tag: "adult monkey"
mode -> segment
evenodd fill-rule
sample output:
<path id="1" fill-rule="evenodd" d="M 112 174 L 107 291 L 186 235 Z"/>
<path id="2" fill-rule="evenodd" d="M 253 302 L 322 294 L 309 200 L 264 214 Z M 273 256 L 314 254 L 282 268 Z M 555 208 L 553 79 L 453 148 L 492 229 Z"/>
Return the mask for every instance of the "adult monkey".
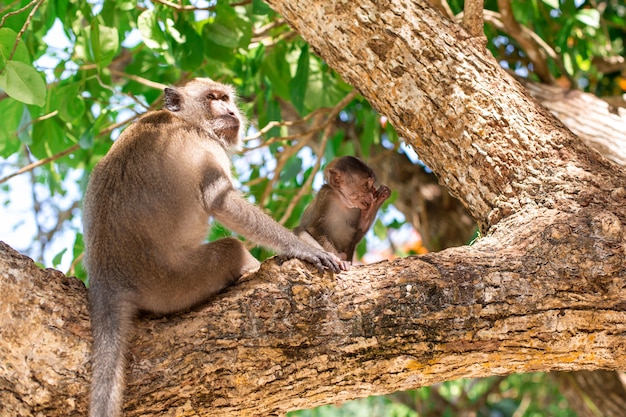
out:
<path id="1" fill-rule="evenodd" d="M 338 257 L 319 249 L 309 246 L 250 203 L 234 188 L 231 177 L 231 154 L 240 149 L 244 121 L 236 104 L 233 88 L 209 79 L 194 79 L 178 88 L 165 88 L 165 109 L 147 113 L 125 130 L 94 169 L 85 195 L 83 220 L 85 244 L 85 263 L 89 278 L 89 295 L 93 337 L 92 375 L 90 417 L 116 417 L 121 415 L 125 348 L 133 317 L 140 309 L 162 314 L 180 311 L 199 303 L 233 283 L 244 273 L 258 267 L 259 263 L 237 239 L 229 237 L 205 244 L 211 215 L 230 229 L 260 244 L 274 249 L 283 257 L 296 257 L 335 272 L 340 270 Z"/>

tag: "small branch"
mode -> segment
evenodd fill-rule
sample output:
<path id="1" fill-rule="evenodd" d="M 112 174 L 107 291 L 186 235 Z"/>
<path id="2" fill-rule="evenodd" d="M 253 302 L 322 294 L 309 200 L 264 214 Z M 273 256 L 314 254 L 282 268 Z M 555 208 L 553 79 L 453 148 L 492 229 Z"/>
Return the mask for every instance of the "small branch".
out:
<path id="1" fill-rule="evenodd" d="M 8 56 L 10 61 L 13 57 L 19 43 L 23 35 L 30 23 L 36 11 L 40 7 L 44 0 L 34 0 L 33 2 L 29 3 L 28 8 L 29 6 L 35 4 L 32 10 L 29 14 L 25 22 L 17 36 L 10 55 Z"/>
<path id="2" fill-rule="evenodd" d="M 167 0 L 154 0 L 154 3 L 159 3 L 166 6 L 174 9 L 181 12 L 194 11 L 210 11 L 215 9 L 215 6 L 201 7 L 191 5 L 187 6 L 181 5 L 171 2 Z"/>
<path id="3" fill-rule="evenodd" d="M 33 0 L 32 2 L 15 11 L 11 12 L 5 14 L 0 21 L 0 28 L 4 27 L 5 22 L 8 17 L 16 15 L 31 7 L 31 5 L 35 3 L 40 0 Z M 7 10 L 11 8 L 20 2 L 21 1 L 17 0 L 12 3 L 12 4 L 7 6 L 4 10 Z"/>
<path id="4" fill-rule="evenodd" d="M 480 39 L 482 46 L 486 48 L 487 39 L 484 33 L 484 23 L 483 18 L 484 0 L 466 0 L 464 7 L 463 25 L 473 38 Z"/>
<path id="5" fill-rule="evenodd" d="M 255 39 L 262 38 L 266 37 L 271 30 L 280 26 L 288 27 L 285 22 L 283 18 L 279 18 L 265 25 L 260 27 L 253 30 L 253 40 Z"/>
<path id="6" fill-rule="evenodd" d="M 24 173 L 31 171 L 38 167 L 54 161 L 75 151 L 81 147 L 77 144 L 65 150 L 52 156 L 33 162 L 13 173 L 0 179 L 0 184 L 6 182 L 12 178 Z"/>
<path id="7" fill-rule="evenodd" d="M 532 36 L 530 36 L 516 20 L 511 5 L 510 0 L 499 0 L 497 1 L 502 21 L 508 32 L 516 41 L 525 52 L 533 64 L 535 72 L 544 83 L 553 84 L 554 80 L 549 70 L 543 48 L 541 48 Z"/>
<path id="8" fill-rule="evenodd" d="M 111 69 L 111 73 L 118 76 L 123 77 L 141 84 L 146 86 L 152 88 L 160 90 L 164 90 L 168 85 L 156 82 L 150 80 L 133 74 L 129 74 L 119 70 Z"/>

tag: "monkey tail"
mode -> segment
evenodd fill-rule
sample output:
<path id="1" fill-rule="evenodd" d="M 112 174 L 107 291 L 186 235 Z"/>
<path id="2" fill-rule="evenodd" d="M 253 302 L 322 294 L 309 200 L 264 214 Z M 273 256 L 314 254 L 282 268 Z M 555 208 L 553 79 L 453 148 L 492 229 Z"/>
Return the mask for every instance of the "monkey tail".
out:
<path id="1" fill-rule="evenodd" d="M 91 279 L 89 294 L 93 340 L 92 355 L 92 375 L 89 417 L 117 417 L 121 415 L 125 370 L 125 357 L 127 341 L 135 309 L 130 296 L 121 294 L 117 291 L 107 287 L 106 282 L 100 285 L 100 280 Z"/>

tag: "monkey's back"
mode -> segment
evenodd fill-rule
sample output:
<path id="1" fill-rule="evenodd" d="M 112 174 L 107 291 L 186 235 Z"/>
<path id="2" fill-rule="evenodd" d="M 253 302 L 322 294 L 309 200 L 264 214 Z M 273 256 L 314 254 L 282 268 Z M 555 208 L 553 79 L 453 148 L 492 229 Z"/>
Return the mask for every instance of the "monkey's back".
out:
<path id="1" fill-rule="evenodd" d="M 228 163 L 228 156 L 222 147 L 203 143 L 207 133 L 165 111 L 155 111 L 147 114 L 125 129 L 106 155 L 94 168 L 85 196 L 83 217 L 86 252 L 86 266 L 91 280 L 104 276 L 126 276 L 166 274 L 169 267 L 177 262 L 185 249 L 199 245 L 207 236 L 209 213 L 203 202 L 200 184 L 207 169 L 218 169 L 230 175 L 223 165 Z M 93 265 L 97 265 L 98 270 L 94 270 Z"/>

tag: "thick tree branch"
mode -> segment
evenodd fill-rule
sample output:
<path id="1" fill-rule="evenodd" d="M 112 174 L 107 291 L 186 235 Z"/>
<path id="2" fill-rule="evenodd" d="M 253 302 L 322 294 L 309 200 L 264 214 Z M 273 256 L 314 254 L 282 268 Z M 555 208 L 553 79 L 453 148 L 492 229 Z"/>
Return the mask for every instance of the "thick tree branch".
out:
<path id="1" fill-rule="evenodd" d="M 626 108 L 620 107 L 613 107 L 602 99 L 591 94 L 576 90 L 569 90 L 561 87 L 535 83 L 527 80 L 520 80 L 532 95 L 536 98 L 587 144 L 601 153 L 605 157 L 626 168 Z"/>
<path id="2" fill-rule="evenodd" d="M 463 24 L 468 32 L 485 46 L 487 41 L 487 39 L 484 33 L 484 20 L 483 16 L 484 0 L 466 0 L 464 5 Z"/>
<path id="3" fill-rule="evenodd" d="M 140 318 L 131 349 L 126 415 L 161 416 L 162 410 L 187 415 L 245 416 L 281 414 L 289 410 L 369 395 L 409 389 L 452 379 L 535 371 L 594 369 L 624 369 L 626 350 L 622 336 L 626 330 L 626 285 L 624 281 L 623 231 L 615 216 L 589 208 L 587 214 L 593 217 L 563 214 L 553 210 L 512 216 L 499 224 L 494 236 L 483 239 L 475 246 L 452 249 L 435 254 L 360 267 L 336 276 L 322 275 L 294 260 L 279 267 L 272 261 L 200 310 L 166 318 Z M 0 246 L 0 290 L 8 307 L 0 311 L 2 343 L 0 355 L 12 368 L 0 368 L 0 400 L 12 406 L 20 403 L 34 414 L 46 409 L 48 417 L 84 414 L 88 379 L 89 328 L 84 287 L 54 270 L 40 271 L 30 260 Z M 515 238 L 505 237 L 511 229 L 519 232 Z M 626 217 L 625 206 L 618 213 Z"/>

